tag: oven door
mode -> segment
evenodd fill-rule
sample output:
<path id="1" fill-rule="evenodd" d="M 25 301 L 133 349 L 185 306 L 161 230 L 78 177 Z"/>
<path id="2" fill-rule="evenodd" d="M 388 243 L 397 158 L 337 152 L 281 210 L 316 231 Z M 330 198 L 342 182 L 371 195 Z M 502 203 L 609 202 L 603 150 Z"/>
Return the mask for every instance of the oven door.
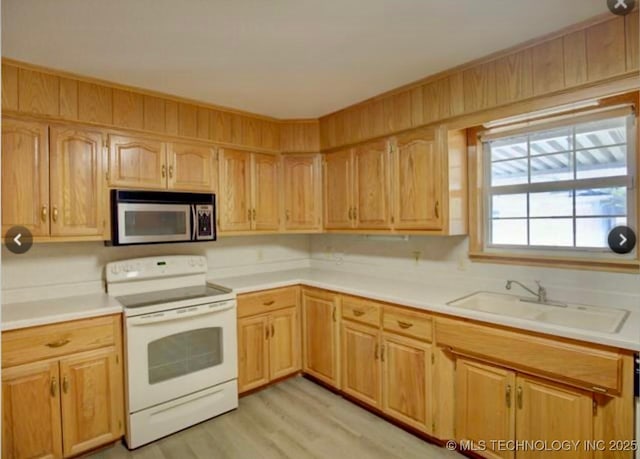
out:
<path id="1" fill-rule="evenodd" d="M 236 308 L 234 300 L 202 305 L 126 318 L 127 375 L 128 385 L 128 411 L 132 413 L 237 378 Z"/>
<path id="2" fill-rule="evenodd" d="M 118 202 L 117 207 L 117 220 L 118 244 L 131 244 L 177 241 L 190 241 L 192 237 L 192 206 L 188 204 L 129 203 Z"/>

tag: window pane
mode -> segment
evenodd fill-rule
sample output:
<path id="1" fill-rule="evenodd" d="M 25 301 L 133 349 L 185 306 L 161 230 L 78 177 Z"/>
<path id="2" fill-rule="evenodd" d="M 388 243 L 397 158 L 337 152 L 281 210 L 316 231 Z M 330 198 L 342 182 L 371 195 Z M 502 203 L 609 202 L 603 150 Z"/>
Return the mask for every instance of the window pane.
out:
<path id="1" fill-rule="evenodd" d="M 510 194 L 508 195 L 494 195 L 492 198 L 492 217 L 495 218 L 527 217 L 527 194 Z"/>
<path id="2" fill-rule="evenodd" d="M 550 153 L 565 152 L 571 150 L 572 130 L 568 127 L 557 129 L 532 134 L 530 138 L 530 147 L 531 155 L 541 155 Z"/>
<path id="3" fill-rule="evenodd" d="M 492 164 L 492 186 L 500 186 L 528 183 L 528 163 L 527 159 L 519 159 L 517 160 L 503 161 Z"/>
<path id="4" fill-rule="evenodd" d="M 530 220 L 530 244 L 542 246 L 573 246 L 573 223 L 572 218 L 561 218 L 557 219 L 536 219 Z"/>
<path id="5" fill-rule="evenodd" d="M 576 126 L 576 149 L 592 148 L 607 145 L 623 144 L 627 142 L 626 133 L 626 126 L 627 122 L 625 117 L 601 120 L 580 124 Z"/>
<path id="6" fill-rule="evenodd" d="M 626 146 L 614 146 L 602 148 L 586 150 L 576 152 L 577 174 L 578 179 L 627 175 L 626 155 L 627 157 Z"/>
<path id="7" fill-rule="evenodd" d="M 573 191 L 560 191 L 556 192 L 548 192 L 530 193 L 530 217 L 546 217 L 567 216 L 571 217 L 573 214 Z"/>
<path id="8" fill-rule="evenodd" d="M 627 211 L 627 191 L 626 187 L 617 187 L 615 188 L 606 188 L 592 189 L 576 190 L 576 216 L 585 216 L 626 215 Z"/>
<path id="9" fill-rule="evenodd" d="M 510 159 L 518 158 L 527 156 L 527 136 L 520 136 L 497 140 L 490 143 L 491 149 L 491 161 Z"/>
<path id="10" fill-rule="evenodd" d="M 551 155 L 531 157 L 531 182 L 536 183 L 562 181 L 573 179 L 573 167 L 571 161 L 571 153 L 562 153 Z"/>
<path id="11" fill-rule="evenodd" d="M 507 245 L 527 245 L 527 219 L 519 219 L 517 220 L 492 220 L 492 241 L 494 244 Z"/>
<path id="12" fill-rule="evenodd" d="M 608 233 L 615 227 L 621 225 L 626 225 L 627 221 L 625 217 L 608 217 L 603 218 L 578 218 L 576 221 L 576 247 L 586 247 L 601 248 L 608 247 Z"/>

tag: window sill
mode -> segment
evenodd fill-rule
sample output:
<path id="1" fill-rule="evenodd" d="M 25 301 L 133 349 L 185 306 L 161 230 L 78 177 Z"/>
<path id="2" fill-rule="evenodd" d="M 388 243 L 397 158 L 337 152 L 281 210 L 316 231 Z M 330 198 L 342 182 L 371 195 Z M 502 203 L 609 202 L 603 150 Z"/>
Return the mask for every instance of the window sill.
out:
<path id="1" fill-rule="evenodd" d="M 588 258 L 576 258 L 543 256 L 520 254 L 495 253 L 479 252 L 469 252 L 469 258 L 474 262 L 521 265 L 570 269 L 587 270 L 616 272 L 636 274 L 640 272 L 640 260 L 635 259 L 631 260 L 627 259 L 623 260 Z"/>

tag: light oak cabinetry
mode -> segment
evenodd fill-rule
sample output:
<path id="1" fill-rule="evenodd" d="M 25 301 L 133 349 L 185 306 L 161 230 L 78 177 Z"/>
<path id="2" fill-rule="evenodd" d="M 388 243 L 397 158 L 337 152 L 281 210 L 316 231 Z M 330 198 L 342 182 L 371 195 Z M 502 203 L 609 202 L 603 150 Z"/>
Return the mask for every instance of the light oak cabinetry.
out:
<path id="1" fill-rule="evenodd" d="M 117 135 L 109 135 L 109 142 L 110 155 L 109 160 L 109 183 L 110 187 L 151 189 L 202 192 L 215 193 L 217 184 L 216 153 L 212 147 L 197 144 L 181 143 L 165 143 L 157 139 Z"/>
<path id="2" fill-rule="evenodd" d="M 299 371 L 300 363 L 299 287 L 290 287 L 242 295 L 238 296 L 238 324 L 239 392 L 243 393 Z"/>
<path id="3" fill-rule="evenodd" d="M 283 155 L 282 159 L 283 181 L 283 205 L 284 218 L 283 230 L 288 231 L 302 231 L 306 232 L 322 230 L 322 208 L 321 154 L 294 155 Z"/>
<path id="4" fill-rule="evenodd" d="M 73 238 L 102 239 L 106 237 L 108 216 L 106 197 L 104 145 L 103 133 L 88 129 L 5 119 L 2 128 L 2 228 L 4 233 L 14 225 L 26 226 L 38 240 L 55 240 L 59 238 L 66 240 Z"/>
<path id="5" fill-rule="evenodd" d="M 219 197 L 219 226 L 221 231 L 228 232 L 265 231 L 278 231 L 280 224 L 280 203 L 279 156 L 274 155 L 251 153 L 228 149 L 221 149 L 219 159 L 220 188 Z"/>
<path id="6" fill-rule="evenodd" d="M 379 407 L 381 399 L 381 355 L 380 334 L 378 328 L 351 322 L 344 319 L 341 323 L 341 365 L 342 371 L 341 388 L 344 393 L 362 401 L 373 407 Z"/>
<path id="7" fill-rule="evenodd" d="M 316 289 L 302 288 L 302 319 L 303 341 L 303 371 L 307 373 L 328 385 L 338 388 L 340 384 L 339 374 L 339 333 L 340 295 Z"/>
<path id="8" fill-rule="evenodd" d="M 2 408 L 3 413 L 2 448 L 3 457 L 16 459 L 38 457 L 56 458 L 73 456 L 116 440 L 123 435 L 124 422 L 121 320 L 119 315 L 68 322 L 5 332 L 2 335 Z"/>
<path id="9" fill-rule="evenodd" d="M 467 233 L 467 191 L 466 132 L 462 130 L 448 130 L 444 125 L 436 128 L 426 128 L 413 131 L 394 137 L 360 145 L 352 149 L 333 152 L 325 154 L 325 228 L 329 230 L 348 230 L 383 231 L 398 233 L 424 232 L 428 234 L 454 235 Z"/>

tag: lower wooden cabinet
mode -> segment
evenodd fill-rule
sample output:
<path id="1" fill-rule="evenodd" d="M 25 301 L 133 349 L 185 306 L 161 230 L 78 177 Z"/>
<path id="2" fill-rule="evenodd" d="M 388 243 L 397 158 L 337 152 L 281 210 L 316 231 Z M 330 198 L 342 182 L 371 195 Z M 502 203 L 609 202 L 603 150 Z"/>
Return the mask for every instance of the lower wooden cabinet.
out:
<path id="1" fill-rule="evenodd" d="M 124 427 L 123 380 L 121 349 L 121 324 L 120 315 L 10 331 L 2 334 L 3 362 L 15 362 L 2 369 L 2 457 L 14 459 L 31 458 L 57 458 L 74 456 L 116 440 L 122 436 Z M 88 344 L 79 344 L 84 338 L 83 330 L 95 330 L 95 326 L 113 330 L 110 336 L 100 335 Z"/>
<path id="2" fill-rule="evenodd" d="M 298 286 L 289 288 L 277 289 L 238 296 L 238 391 L 242 393 L 262 386 L 272 381 L 297 372 L 301 369 L 300 359 L 299 292 Z"/>
<path id="3" fill-rule="evenodd" d="M 460 358 L 457 362 L 456 377 L 456 428 L 458 441 L 470 441 L 487 450 L 479 453 L 486 458 L 519 458 L 532 459 L 542 457 L 586 459 L 593 457 L 593 452 L 585 449 L 586 442 L 593 441 L 594 405 L 593 394 L 586 391 L 524 375 L 498 367 Z M 577 442 L 578 447 L 546 454 L 534 448 L 513 449 L 504 447 L 507 441 L 530 441 L 545 442 L 550 446 L 556 441 L 568 441 Z"/>
<path id="4" fill-rule="evenodd" d="M 331 386 L 340 388 L 339 367 L 339 324 L 338 319 L 340 315 L 340 296 L 336 294 L 313 289 L 303 289 L 302 293 L 303 345 L 303 370 L 310 375 Z"/>
<path id="5" fill-rule="evenodd" d="M 380 407 L 381 397 L 381 358 L 380 331 L 376 328 L 344 320 L 341 324 L 341 363 L 342 373 L 341 386 L 344 393 L 356 398 L 376 408 Z"/>

